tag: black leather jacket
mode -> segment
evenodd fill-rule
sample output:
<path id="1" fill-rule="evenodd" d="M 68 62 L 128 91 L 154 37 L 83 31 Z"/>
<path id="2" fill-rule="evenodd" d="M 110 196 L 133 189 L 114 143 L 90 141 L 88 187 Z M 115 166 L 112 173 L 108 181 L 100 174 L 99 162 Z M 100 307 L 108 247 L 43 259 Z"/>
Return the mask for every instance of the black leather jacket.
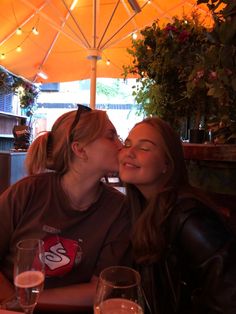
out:
<path id="1" fill-rule="evenodd" d="M 235 238 L 217 214 L 196 200 L 189 199 L 181 202 L 169 217 L 167 226 L 169 242 L 169 245 L 163 258 L 160 262 L 152 265 L 139 267 L 143 282 L 145 293 L 149 306 L 145 313 L 160 314 L 206 314 L 218 313 L 231 314 L 236 313 L 236 249 Z"/>

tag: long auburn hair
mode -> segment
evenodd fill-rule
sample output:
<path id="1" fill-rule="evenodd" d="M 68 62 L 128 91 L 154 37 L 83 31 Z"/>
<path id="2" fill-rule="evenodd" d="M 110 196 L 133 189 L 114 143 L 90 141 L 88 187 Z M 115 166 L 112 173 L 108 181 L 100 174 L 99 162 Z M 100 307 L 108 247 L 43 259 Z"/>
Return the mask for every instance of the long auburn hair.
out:
<path id="1" fill-rule="evenodd" d="M 133 250 L 137 263 L 151 263 L 160 259 L 166 248 L 165 227 L 165 221 L 175 206 L 178 196 L 180 190 L 184 190 L 189 187 L 188 177 L 183 152 L 182 145 L 179 137 L 168 123 L 157 117 L 153 117 L 145 119 L 134 126 L 145 123 L 153 127 L 154 130 L 158 133 L 162 140 L 162 145 L 168 165 L 168 168 L 162 190 L 155 194 L 153 198 L 147 203 L 140 191 L 132 184 L 126 184 L 127 190 L 127 194 L 131 207 L 134 222 L 134 226 L 132 239 L 133 245 Z"/>
<path id="2" fill-rule="evenodd" d="M 28 174 L 35 174 L 46 171 L 51 170 L 55 171 L 63 175 L 69 168 L 70 162 L 74 156 L 71 147 L 71 141 L 77 141 L 85 145 L 95 140 L 101 136 L 105 130 L 108 117 L 105 111 L 99 110 L 92 110 L 92 111 L 81 113 L 80 119 L 75 128 L 71 131 L 71 126 L 74 120 L 77 111 L 70 111 L 60 116 L 55 122 L 51 130 L 52 131 L 46 131 L 37 137 L 30 146 L 27 152 L 25 164 Z"/>

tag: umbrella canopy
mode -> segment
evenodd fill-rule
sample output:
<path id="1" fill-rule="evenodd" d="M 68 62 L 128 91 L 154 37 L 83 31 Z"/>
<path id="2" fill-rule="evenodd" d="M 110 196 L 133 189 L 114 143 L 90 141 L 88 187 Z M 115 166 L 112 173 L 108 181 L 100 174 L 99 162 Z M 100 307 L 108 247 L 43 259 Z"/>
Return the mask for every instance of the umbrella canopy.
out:
<path id="1" fill-rule="evenodd" d="M 117 78 L 122 77 L 123 71 L 122 65 L 128 65 L 132 62 L 132 58 L 127 52 L 127 47 L 131 46 L 131 35 L 158 19 L 163 25 L 175 15 L 179 16 L 190 14 L 196 5 L 196 0 L 170 0 L 166 1 L 158 0 L 83 0 L 71 0 L 1 0 L 0 7 L 1 26 L 0 31 L 0 64 L 8 70 L 33 82 L 61 82 L 85 79 L 91 78 L 91 106 L 94 107 L 95 103 L 96 77 L 104 77 Z M 206 6 L 196 7 L 208 24 L 212 21 Z"/>

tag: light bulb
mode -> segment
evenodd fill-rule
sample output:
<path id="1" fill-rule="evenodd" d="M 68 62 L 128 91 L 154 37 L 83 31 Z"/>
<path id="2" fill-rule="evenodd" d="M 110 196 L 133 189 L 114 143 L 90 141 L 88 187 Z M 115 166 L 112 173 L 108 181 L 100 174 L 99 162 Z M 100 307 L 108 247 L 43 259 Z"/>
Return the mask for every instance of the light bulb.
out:
<path id="1" fill-rule="evenodd" d="M 22 30 L 19 26 L 16 31 L 17 36 L 18 35 L 21 35 L 22 34 Z"/>
<path id="2" fill-rule="evenodd" d="M 1 56 L 2 61 L 4 58 L 5 60 L 5 56 L 6 57 L 4 53 L 2 53 Z"/>
<path id="3" fill-rule="evenodd" d="M 109 65 L 110 65 L 110 61 L 111 60 L 107 59 L 106 64 Z"/>
<path id="4" fill-rule="evenodd" d="M 38 35 L 39 33 L 39 32 L 36 27 L 34 27 L 32 28 L 32 32 L 34 35 Z"/>
<path id="5" fill-rule="evenodd" d="M 19 46 L 17 46 L 16 50 L 17 52 L 21 52 L 22 50 L 23 49 Z"/>
<path id="6" fill-rule="evenodd" d="M 38 76 L 40 76 L 42 79 L 47 80 L 48 79 L 48 75 L 44 72 L 41 70 L 39 70 L 38 74 L 37 72 Z"/>
<path id="7" fill-rule="evenodd" d="M 135 41 L 137 38 L 138 37 L 136 32 L 132 33 L 132 37 Z"/>

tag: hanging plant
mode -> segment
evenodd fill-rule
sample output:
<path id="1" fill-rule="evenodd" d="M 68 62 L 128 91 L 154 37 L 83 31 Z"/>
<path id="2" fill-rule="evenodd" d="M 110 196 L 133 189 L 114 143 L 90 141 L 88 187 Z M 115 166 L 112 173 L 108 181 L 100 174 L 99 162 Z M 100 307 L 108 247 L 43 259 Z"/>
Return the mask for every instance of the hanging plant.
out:
<path id="1" fill-rule="evenodd" d="M 0 91 L 7 94 L 8 92 L 9 94 L 12 90 L 12 87 L 14 80 L 12 76 L 8 72 L 4 71 L 0 68 Z"/>
<path id="2" fill-rule="evenodd" d="M 1 68 L 0 69 L 0 90 L 4 93 L 13 93 L 19 96 L 20 106 L 22 110 L 25 115 L 31 118 L 37 106 L 36 100 L 38 96 L 40 90 L 37 86 L 19 77 L 13 75 Z"/>
<path id="3" fill-rule="evenodd" d="M 13 91 L 19 95 L 20 104 L 20 108 L 21 106 L 22 110 L 26 115 L 26 116 L 31 117 L 37 107 L 36 100 L 38 96 L 39 92 L 39 89 L 34 85 L 21 79 L 17 78 L 13 85 Z"/>
<path id="4" fill-rule="evenodd" d="M 130 73 L 139 75 L 138 84 L 134 88 L 134 96 L 141 109 L 146 115 L 157 114 L 169 122 L 179 131 L 184 121 L 189 121 L 189 127 L 197 128 L 203 126 L 214 132 L 214 139 L 216 143 L 236 143 L 236 47 L 235 43 L 236 37 L 236 1 L 226 0 L 199 0 L 198 3 L 207 3 L 213 14 L 214 22 L 212 29 L 208 29 L 201 24 L 197 15 L 194 11 L 191 18 L 180 18 L 174 17 L 172 22 L 161 28 L 157 20 L 151 27 L 147 27 L 141 31 L 143 38 L 133 42 L 132 49 L 127 50 L 134 58 L 132 67 L 124 67 L 125 75 Z M 226 5 L 223 10 L 219 9 L 222 4 Z"/>
<path id="5" fill-rule="evenodd" d="M 132 41 L 132 48 L 127 51 L 134 57 L 133 66 L 129 67 L 124 67 L 125 74 L 131 73 L 139 75 L 138 84 L 135 89 L 133 94 L 143 113 L 147 115 L 156 114 L 168 121 L 178 130 L 182 123 L 182 118 L 192 118 L 194 126 L 198 129 L 202 115 L 207 111 L 205 94 L 203 98 L 202 92 L 190 98 L 186 91 L 186 85 L 193 68 L 201 55 L 206 48 L 207 44 L 206 31 L 208 30 L 200 23 L 198 13 L 193 12 L 191 18 L 187 17 L 179 18 L 174 16 L 172 23 L 169 23 L 164 26 L 160 26 L 158 20 L 153 23 L 152 26 L 146 28 L 141 31 L 142 39 Z"/>

